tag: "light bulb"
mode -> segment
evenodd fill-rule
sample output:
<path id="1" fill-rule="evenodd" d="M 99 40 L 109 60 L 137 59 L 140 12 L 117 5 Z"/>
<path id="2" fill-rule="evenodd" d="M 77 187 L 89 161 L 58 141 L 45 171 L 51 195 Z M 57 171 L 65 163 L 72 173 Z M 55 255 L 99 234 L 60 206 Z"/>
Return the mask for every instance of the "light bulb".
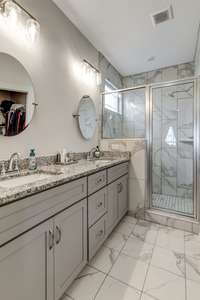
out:
<path id="1" fill-rule="evenodd" d="M 92 68 L 90 66 L 90 79 L 89 84 L 94 85 L 96 81 L 96 71 Z"/>
<path id="2" fill-rule="evenodd" d="M 12 25 L 16 25 L 16 24 L 18 20 L 18 18 L 21 12 L 21 9 L 12 1 L 6 1 L 4 7 L 4 16 L 8 18 L 10 24 Z"/>
<path id="3" fill-rule="evenodd" d="M 30 19 L 27 20 L 26 27 L 26 31 L 28 39 L 33 43 L 34 42 L 35 42 L 39 35 L 40 30 L 40 26 L 39 22 L 38 22 L 35 20 L 30 18 Z"/>
<path id="4" fill-rule="evenodd" d="M 102 81 L 101 73 L 97 72 L 96 75 L 96 82 L 98 86 L 101 85 Z"/>
<path id="5" fill-rule="evenodd" d="M 82 63 L 81 72 L 82 74 L 81 75 L 83 80 L 85 80 L 85 79 L 87 72 L 87 66 L 85 62 Z"/>
<path id="6" fill-rule="evenodd" d="M 86 71 L 85 82 L 88 84 L 90 82 L 91 78 L 91 75 L 90 68 L 87 64 Z"/>

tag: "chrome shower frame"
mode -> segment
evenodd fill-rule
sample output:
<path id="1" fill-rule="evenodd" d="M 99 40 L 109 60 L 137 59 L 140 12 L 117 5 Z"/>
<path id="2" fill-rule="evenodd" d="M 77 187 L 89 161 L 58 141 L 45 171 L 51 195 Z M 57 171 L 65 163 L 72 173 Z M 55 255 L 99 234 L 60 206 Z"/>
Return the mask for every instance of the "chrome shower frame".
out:
<path id="1" fill-rule="evenodd" d="M 148 91 L 147 101 L 146 106 L 146 116 L 147 150 L 147 167 L 146 190 L 146 200 L 145 209 L 150 209 L 156 211 L 161 211 L 168 214 L 175 215 L 183 216 L 193 220 L 199 220 L 200 207 L 199 202 L 200 189 L 199 176 L 200 172 L 200 168 L 199 141 L 199 136 L 200 132 L 199 128 L 200 116 L 200 105 L 199 101 L 200 95 L 200 79 L 195 77 L 190 78 L 177 80 L 162 83 L 152 84 L 147 87 Z M 186 83 L 194 83 L 194 127 L 193 131 L 194 135 L 193 156 L 193 194 L 194 214 L 190 215 L 175 211 L 167 209 L 157 208 L 153 207 L 152 202 L 152 145 L 152 138 L 153 130 L 152 132 L 153 118 L 153 90 L 156 88 L 168 87 L 180 84 Z"/>
<path id="2" fill-rule="evenodd" d="M 167 216 L 178 217 L 183 217 L 188 220 L 195 221 L 200 221 L 200 181 L 199 177 L 200 173 L 200 111 L 200 77 L 189 77 L 182 79 L 158 83 L 140 85 L 128 88 L 119 89 L 109 92 L 102 92 L 101 113 L 101 139 L 109 140 L 109 138 L 103 138 L 103 105 L 104 101 L 103 96 L 107 94 L 110 94 L 119 92 L 123 92 L 145 88 L 146 100 L 146 134 L 145 138 L 117 138 L 113 140 L 146 140 L 146 180 L 145 203 L 145 210 L 149 210 L 157 212 L 161 212 L 163 214 L 167 213 Z M 186 83 L 194 83 L 194 138 L 193 169 L 194 175 L 193 173 L 194 182 L 193 189 L 194 212 L 193 216 L 178 212 L 170 210 L 152 207 L 152 173 L 151 175 L 152 167 L 152 105 L 152 92 L 154 88 L 165 87 L 172 86 L 178 84 L 183 84 Z"/>

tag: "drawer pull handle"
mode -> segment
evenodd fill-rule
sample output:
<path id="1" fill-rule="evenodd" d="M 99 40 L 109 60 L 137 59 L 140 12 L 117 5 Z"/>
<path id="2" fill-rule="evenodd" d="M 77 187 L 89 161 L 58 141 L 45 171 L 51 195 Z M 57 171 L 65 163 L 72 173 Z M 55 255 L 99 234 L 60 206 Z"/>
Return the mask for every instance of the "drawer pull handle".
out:
<path id="1" fill-rule="evenodd" d="M 57 225 L 56 227 L 56 232 L 55 236 L 56 236 L 55 240 L 56 244 L 59 244 L 61 240 L 61 230 Z"/>
<path id="2" fill-rule="evenodd" d="M 50 251 L 51 251 L 54 245 L 54 233 L 50 230 L 49 229 L 48 240 L 48 246 Z"/>
<path id="3" fill-rule="evenodd" d="M 103 206 L 103 202 L 101 202 L 97 205 L 97 209 L 102 207 Z"/>
<path id="4" fill-rule="evenodd" d="M 100 230 L 96 235 L 97 238 L 101 237 L 104 233 L 104 230 Z"/>
<path id="5" fill-rule="evenodd" d="M 121 192 L 121 188 L 120 184 L 121 183 L 117 184 L 117 192 L 120 193 Z"/>
<path id="6" fill-rule="evenodd" d="M 124 188 L 122 183 L 119 183 L 117 186 L 117 192 L 120 193 L 123 191 L 123 187 Z"/>

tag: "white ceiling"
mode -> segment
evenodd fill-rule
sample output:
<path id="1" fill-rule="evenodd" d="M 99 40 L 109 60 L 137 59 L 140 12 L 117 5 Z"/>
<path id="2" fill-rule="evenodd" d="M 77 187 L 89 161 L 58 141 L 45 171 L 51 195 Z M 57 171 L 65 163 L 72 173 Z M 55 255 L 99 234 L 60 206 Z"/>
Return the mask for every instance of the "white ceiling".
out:
<path id="1" fill-rule="evenodd" d="M 200 19 L 200 0 L 103 0 L 53 0 L 63 11 L 67 16 L 91 42 L 98 50 L 102 52 L 121 74 L 125 76 L 176 64 L 192 61 L 194 57 L 195 47 L 197 36 L 198 26 Z M 165 23 L 161 24 L 155 28 L 152 24 L 150 14 L 167 8 L 172 4 L 175 18 Z M 155 56 L 155 60 L 150 62 L 147 61 L 151 56 Z"/>

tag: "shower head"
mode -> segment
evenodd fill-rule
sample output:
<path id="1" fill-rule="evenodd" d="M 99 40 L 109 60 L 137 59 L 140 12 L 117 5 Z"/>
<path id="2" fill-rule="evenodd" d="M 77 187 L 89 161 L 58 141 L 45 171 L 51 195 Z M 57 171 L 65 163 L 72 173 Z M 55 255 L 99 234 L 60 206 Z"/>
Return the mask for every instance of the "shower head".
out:
<path id="1" fill-rule="evenodd" d="M 173 98 L 175 97 L 176 92 L 171 92 L 173 93 L 169 93 L 168 95 Z"/>

